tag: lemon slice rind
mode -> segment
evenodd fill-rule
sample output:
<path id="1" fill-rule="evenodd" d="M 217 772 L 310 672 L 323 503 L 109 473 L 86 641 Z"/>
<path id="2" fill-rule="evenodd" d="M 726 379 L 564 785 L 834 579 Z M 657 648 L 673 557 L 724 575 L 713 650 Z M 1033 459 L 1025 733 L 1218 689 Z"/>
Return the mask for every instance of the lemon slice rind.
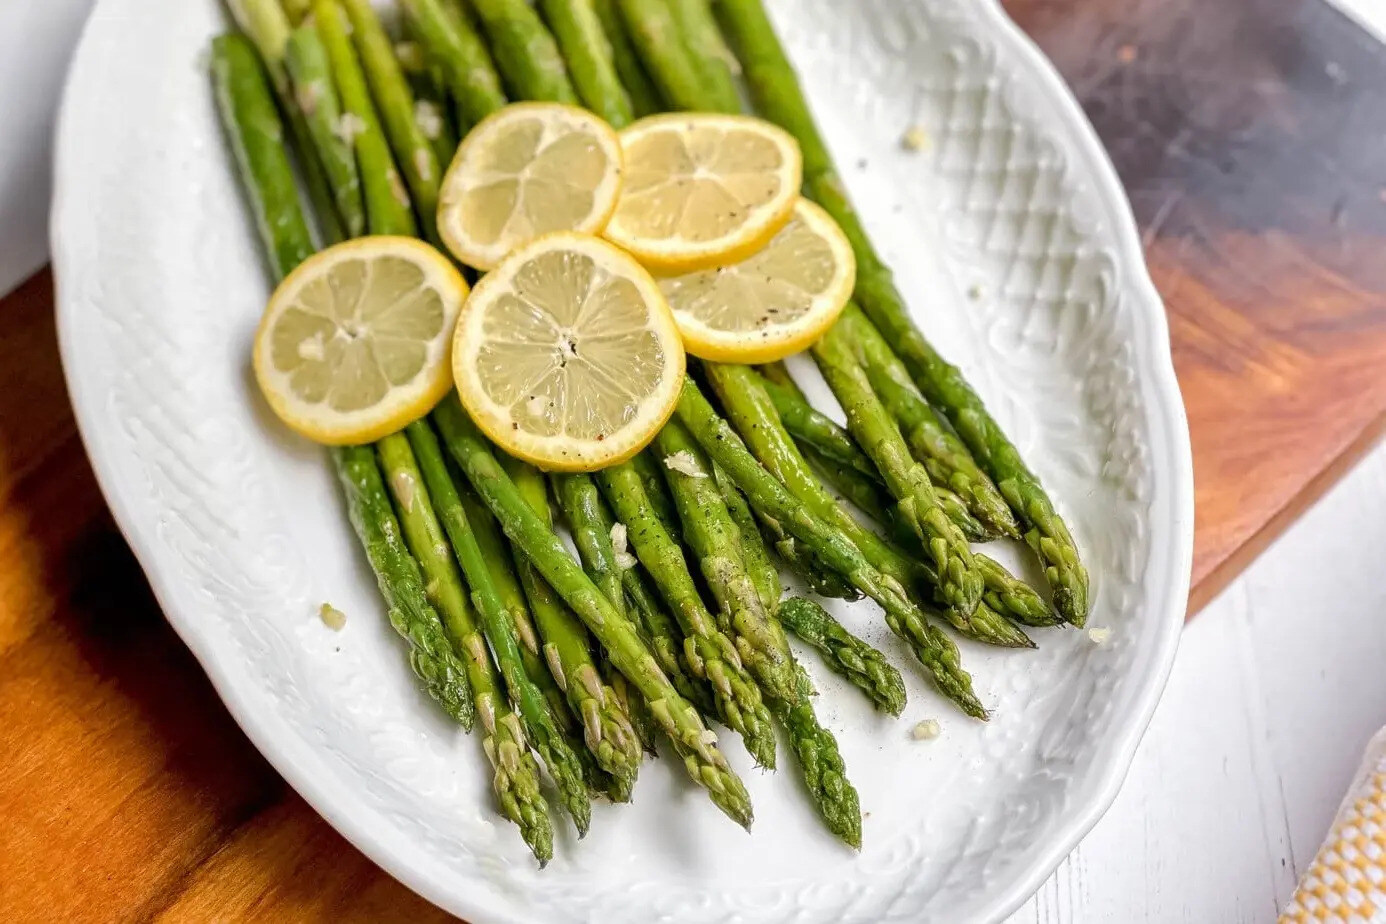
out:
<path id="1" fill-rule="evenodd" d="M 376 236 L 344 242 L 313 255 L 285 277 L 270 298 L 256 333 L 251 362 L 258 382 L 273 411 L 293 430 L 319 443 L 330 445 L 366 444 L 394 432 L 429 412 L 451 390 L 450 360 L 453 326 L 469 287 L 448 258 L 424 242 L 412 238 Z M 346 264 L 364 264 L 372 273 L 381 271 L 380 260 L 396 260 L 418 271 L 419 285 L 413 289 L 390 293 L 389 304 L 372 306 L 357 301 L 355 316 L 344 321 L 328 311 L 322 299 L 340 291 L 332 277 L 350 269 Z M 370 381 L 381 398 L 346 409 L 332 406 L 332 397 L 354 386 L 344 378 L 343 362 L 331 363 L 349 354 L 357 360 L 355 382 Z M 398 287 L 399 280 L 383 280 L 367 275 L 361 289 L 384 282 Z M 402 382 L 390 380 L 402 370 L 415 372 Z M 363 306 L 374 320 L 360 321 Z M 411 336 L 419 331 L 429 333 L 424 339 Z M 288 342 L 311 329 L 312 335 Z"/>
<path id="2" fill-rule="evenodd" d="M 441 184 L 437 223 L 442 241 L 459 260 L 478 269 L 491 270 L 513 250 L 546 233 L 565 231 L 596 234 L 602 231 L 616 207 L 620 193 L 622 157 L 618 135 L 604 120 L 579 107 L 549 102 L 521 102 L 508 105 L 479 122 L 462 141 Z M 485 241 L 475 223 L 491 210 L 503 210 L 508 201 L 510 209 L 502 216 L 491 217 Z M 514 170 L 525 155 L 526 139 L 536 146 L 517 174 Z M 590 196 L 590 208 L 574 214 L 572 206 Z M 572 181 L 590 177 L 596 171 L 601 176 L 589 186 Z M 532 173 L 541 162 L 545 165 L 542 177 Z M 559 224 L 536 228 L 533 220 Z M 507 141 L 518 147 L 505 151 Z"/>
<path id="3" fill-rule="evenodd" d="M 683 273 L 738 261 L 761 249 L 789 220 L 802 182 L 802 156 L 795 138 L 776 125 L 751 116 L 704 113 L 669 113 L 640 119 L 620 131 L 626 173 L 621 198 L 602 234 L 658 274 Z M 695 240 L 688 234 L 709 222 L 734 222 L 722 232 Z M 748 163 L 743 171 L 731 170 L 731 161 L 764 158 L 774 163 Z"/>
<path id="4" fill-rule="evenodd" d="M 856 263 L 850 243 L 834 220 L 819 205 L 801 198 L 796 204 L 790 220 L 763 249 L 736 263 L 659 280 L 682 334 L 687 352 L 710 361 L 746 364 L 775 362 L 812 345 L 839 318 L 855 287 Z"/>

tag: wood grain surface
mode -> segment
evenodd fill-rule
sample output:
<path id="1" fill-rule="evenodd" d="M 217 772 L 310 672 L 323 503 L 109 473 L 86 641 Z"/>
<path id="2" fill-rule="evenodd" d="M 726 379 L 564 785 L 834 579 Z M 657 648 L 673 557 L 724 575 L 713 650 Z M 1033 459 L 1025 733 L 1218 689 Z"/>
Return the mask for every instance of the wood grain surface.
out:
<path id="1" fill-rule="evenodd" d="M 1116 161 L 1142 227 L 1152 271 L 1170 311 L 1174 352 L 1192 426 L 1198 494 L 1194 604 L 1205 601 L 1377 435 L 1386 404 L 1386 158 L 1386 51 L 1319 0 L 1247 0 L 1223 4 L 1179 0 L 1009 0 L 1007 7 L 1053 58 L 1080 97 Z M 371 865 L 315 815 L 250 747 L 163 616 L 102 501 L 73 423 L 56 355 L 51 280 L 44 272 L 0 303 L 0 712 L 0 914 L 6 921 L 431 921 L 445 917 Z"/>
<path id="2" fill-rule="evenodd" d="M 1196 538 L 1191 613 L 1202 606 L 1379 435 L 1386 406 L 1386 99 L 1386 50 L 1360 27 L 1320 0 L 1239 0 L 1233 3 L 1175 0 L 1006 0 L 1007 9 L 1053 60 L 1082 103 L 1117 166 L 1142 231 L 1150 270 L 1169 311 L 1173 352 L 1193 435 L 1196 496 Z"/>

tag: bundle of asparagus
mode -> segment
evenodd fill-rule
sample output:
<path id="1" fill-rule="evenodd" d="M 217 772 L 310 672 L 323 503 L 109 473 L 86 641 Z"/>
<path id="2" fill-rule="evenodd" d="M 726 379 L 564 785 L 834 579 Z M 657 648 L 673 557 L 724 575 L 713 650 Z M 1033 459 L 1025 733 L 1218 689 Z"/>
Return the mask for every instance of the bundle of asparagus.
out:
<path id="1" fill-rule="evenodd" d="M 861 845 L 861 812 L 835 740 L 814 715 L 812 684 L 787 642 L 787 629 L 886 713 L 901 714 L 904 680 L 884 657 L 805 596 L 783 600 L 780 564 L 823 595 L 873 598 L 940 692 L 970 716 L 987 718 L 955 644 L 938 624 L 988 645 L 1034 647 L 1020 626 L 1081 625 L 1087 610 L 1087 575 L 1052 504 L 974 392 L 918 332 L 851 207 L 759 0 L 683 0 L 425 0 L 400 0 L 407 42 L 398 45 L 367 0 L 229 0 L 240 33 L 217 39 L 212 58 L 218 104 L 274 274 L 281 279 L 315 251 L 288 155 L 297 160 L 326 243 L 366 233 L 437 240 L 440 181 L 456 136 L 505 107 L 508 98 L 582 104 L 617 129 L 661 107 L 729 113 L 742 110 L 739 71 L 759 112 L 789 130 L 802 149 L 804 192 L 821 203 L 846 233 L 857 262 L 856 301 L 812 348 L 813 357 L 846 414 L 846 429 L 810 405 L 783 367 L 702 362 L 694 372 L 716 397 L 687 377 L 674 415 L 643 453 L 597 472 L 551 475 L 497 451 L 455 396 L 375 444 L 331 450 L 352 521 L 414 670 L 429 695 L 465 728 L 479 715 L 497 801 L 542 865 L 552 856 L 552 829 L 540 767 L 581 834 L 588 828 L 592 794 L 628 801 L 644 754 L 661 734 L 717 806 L 744 827 L 753 820 L 750 800 L 705 722 L 718 720 L 737 732 L 761 767 L 776 766 L 775 722 L 783 728 L 813 805 L 829 830 L 850 846 Z M 1044 563 L 1054 606 L 970 543 L 1021 535 Z M 555 530 L 555 503 L 579 550 L 575 560 Z"/>

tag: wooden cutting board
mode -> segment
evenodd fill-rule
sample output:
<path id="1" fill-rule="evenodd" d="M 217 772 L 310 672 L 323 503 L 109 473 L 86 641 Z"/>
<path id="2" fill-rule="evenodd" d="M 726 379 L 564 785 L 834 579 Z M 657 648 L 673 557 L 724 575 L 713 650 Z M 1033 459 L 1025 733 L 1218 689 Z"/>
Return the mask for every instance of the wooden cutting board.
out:
<path id="1" fill-rule="evenodd" d="M 1175 359 L 1190 412 L 1198 488 L 1194 603 L 1205 600 L 1377 436 L 1386 394 L 1386 149 L 1386 51 L 1318 0 L 1142 0 L 1011 0 L 1007 6 L 1059 65 L 1105 139 L 1131 194 L 1155 278 L 1170 311 Z M 376 869 L 314 814 L 259 757 L 222 707 L 198 666 L 167 625 L 100 497 L 73 424 L 55 352 L 50 278 L 44 273 L 0 303 L 0 785 L 0 917 L 14 921 L 430 921 L 445 917 Z"/>

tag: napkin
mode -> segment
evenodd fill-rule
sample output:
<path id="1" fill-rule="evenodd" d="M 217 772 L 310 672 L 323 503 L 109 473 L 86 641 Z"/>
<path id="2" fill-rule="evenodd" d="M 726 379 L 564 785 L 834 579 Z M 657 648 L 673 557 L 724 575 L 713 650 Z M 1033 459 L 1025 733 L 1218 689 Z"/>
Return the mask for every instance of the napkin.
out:
<path id="1" fill-rule="evenodd" d="M 48 215 L 51 192 L 51 142 L 64 75 L 92 0 L 0 0 L 0 133 L 0 296 L 38 269 L 48 259 Z"/>
<path id="2" fill-rule="evenodd" d="M 1386 728 L 1369 743 L 1366 757 L 1341 807 L 1326 840 L 1280 918 L 1282 924 L 1386 924 Z"/>

